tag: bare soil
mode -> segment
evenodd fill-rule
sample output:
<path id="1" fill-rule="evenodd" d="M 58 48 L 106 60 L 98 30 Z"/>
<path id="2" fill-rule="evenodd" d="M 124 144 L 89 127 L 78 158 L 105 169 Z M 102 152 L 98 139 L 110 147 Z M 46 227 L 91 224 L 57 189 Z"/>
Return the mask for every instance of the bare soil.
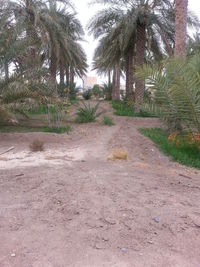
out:
<path id="1" fill-rule="evenodd" d="M 0 156 L 0 267 L 155 267 L 200 267 L 200 171 L 182 166 L 171 161 L 158 150 L 152 142 L 138 132 L 137 128 L 161 126 L 157 119 L 151 119 L 115 117 L 116 126 L 104 126 L 99 123 L 73 126 L 73 132 L 69 135 L 65 134 L 61 135 L 40 133 L 0 134 L 0 153 L 14 145 L 14 150 Z M 128 150 L 128 161 L 107 160 L 117 146 Z M 45 151 L 36 153 L 30 152 L 29 145 L 35 138 L 45 142 Z"/>

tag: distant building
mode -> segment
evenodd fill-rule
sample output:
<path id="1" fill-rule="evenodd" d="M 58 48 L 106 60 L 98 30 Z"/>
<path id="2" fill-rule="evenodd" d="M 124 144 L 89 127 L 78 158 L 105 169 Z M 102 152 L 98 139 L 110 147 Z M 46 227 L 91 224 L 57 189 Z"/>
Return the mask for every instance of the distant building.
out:
<path id="1" fill-rule="evenodd" d="M 97 77 L 86 76 L 83 78 L 84 84 L 84 89 L 88 90 L 86 89 L 92 89 L 95 84 L 97 84 Z"/>

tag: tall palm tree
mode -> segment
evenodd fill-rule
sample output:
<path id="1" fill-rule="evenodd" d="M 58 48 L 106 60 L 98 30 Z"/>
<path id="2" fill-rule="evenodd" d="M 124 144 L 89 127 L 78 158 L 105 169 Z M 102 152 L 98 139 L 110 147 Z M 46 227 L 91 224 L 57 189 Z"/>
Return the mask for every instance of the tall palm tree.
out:
<path id="1" fill-rule="evenodd" d="M 187 29 L 187 23 L 188 5 L 188 0 L 175 0 L 176 18 L 176 22 L 175 37 L 176 35 L 175 42 L 175 51 L 174 53 L 175 57 L 185 58 L 186 56 L 186 47 Z"/>
<path id="2" fill-rule="evenodd" d="M 121 37 L 121 49 L 126 61 L 126 81 L 127 95 L 132 97 L 133 91 L 133 72 L 134 64 L 143 65 L 145 56 L 145 50 L 147 46 L 147 37 L 153 42 L 149 42 L 148 47 L 160 49 L 161 51 L 160 38 L 160 32 L 169 38 L 165 38 L 166 44 L 171 37 L 171 42 L 173 41 L 172 36 L 172 28 L 170 23 L 162 18 L 161 11 L 164 13 L 171 4 L 169 0 L 160 1 L 138 0 L 98 0 L 94 2 L 108 4 L 110 5 L 110 7 L 101 11 L 96 14 L 89 25 L 89 27 L 93 32 L 95 37 L 105 34 L 109 28 L 114 28 L 118 27 L 122 30 Z M 139 103 L 143 100 L 144 86 L 144 82 L 136 79 L 135 87 L 136 98 L 136 102 Z M 134 51 L 136 51 L 136 57 L 134 62 Z M 166 22 L 168 23 L 166 27 Z"/>
<path id="3" fill-rule="evenodd" d="M 4 61 L 5 70 L 6 74 L 8 72 L 6 67 L 11 62 L 15 64 L 18 70 L 28 70 L 32 74 L 35 67 L 39 65 L 46 69 L 49 65 L 49 73 L 52 81 L 55 85 L 58 71 L 60 68 L 60 74 L 61 82 L 63 82 L 63 71 L 66 65 L 73 65 L 74 70 L 74 74 L 83 75 L 87 70 L 86 56 L 79 42 L 81 40 L 84 33 L 81 24 L 77 19 L 73 8 L 69 0 L 40 0 L 24 0 L 17 2 L 10 0 L 4 2 L 6 3 L 0 11 L 1 15 L 0 22 L 0 41 L 4 42 L 3 48 L 4 46 L 4 51 L 0 52 L 0 63 Z M 7 24 L 8 30 L 12 28 L 12 38 L 5 36 L 4 30 L 1 31 L 1 26 L 3 30 Z M 5 45 L 5 40 L 7 44 Z"/>

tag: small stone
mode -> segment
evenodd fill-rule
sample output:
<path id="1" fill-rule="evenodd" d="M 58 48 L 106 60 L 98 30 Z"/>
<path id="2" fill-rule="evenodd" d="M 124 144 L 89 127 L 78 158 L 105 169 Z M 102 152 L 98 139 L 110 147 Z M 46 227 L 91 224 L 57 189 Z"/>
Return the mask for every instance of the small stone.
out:
<path id="1" fill-rule="evenodd" d="M 127 249 L 125 248 L 121 248 L 121 251 L 124 253 L 128 252 L 127 251 Z"/>
<path id="2" fill-rule="evenodd" d="M 17 254 L 13 253 L 12 252 L 11 257 L 15 257 L 16 255 Z"/>
<path id="3" fill-rule="evenodd" d="M 159 219 L 160 218 L 156 217 L 153 219 L 155 223 L 159 223 Z"/>

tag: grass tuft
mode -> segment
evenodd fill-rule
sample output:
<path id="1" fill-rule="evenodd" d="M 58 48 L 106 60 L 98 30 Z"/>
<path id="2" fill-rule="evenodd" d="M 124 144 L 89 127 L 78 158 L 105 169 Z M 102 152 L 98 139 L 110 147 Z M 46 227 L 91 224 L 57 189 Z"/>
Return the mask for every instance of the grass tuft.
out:
<path id="1" fill-rule="evenodd" d="M 88 123 L 95 122 L 96 118 L 100 116 L 102 113 L 103 112 L 98 112 L 98 110 L 100 102 L 97 103 L 94 107 L 89 104 L 87 104 L 84 102 L 82 102 L 82 106 L 80 107 L 79 107 L 78 111 L 76 115 L 77 115 L 76 120 L 77 123 Z"/>
<path id="2" fill-rule="evenodd" d="M 59 134 L 66 133 L 68 134 L 72 130 L 70 125 L 65 126 L 67 127 L 54 128 L 46 126 L 47 127 L 37 127 L 19 126 L 0 126 L 0 132 L 5 133 L 15 133 L 32 132 L 44 132 L 55 133 Z"/>
<path id="3" fill-rule="evenodd" d="M 179 162 L 179 163 L 187 166 L 196 168 L 200 169 L 200 151 L 198 147 L 196 146 L 192 146 L 188 144 L 185 144 L 179 147 L 177 147 L 175 143 L 169 141 L 168 138 L 168 132 L 163 129 L 157 128 L 153 128 L 151 129 L 140 129 L 140 132 L 144 135 L 150 138 L 154 143 L 158 145 L 159 149 L 163 152 L 168 156 L 170 156 L 172 160 Z"/>
<path id="4" fill-rule="evenodd" d="M 115 110 L 114 114 L 118 116 L 136 117 L 156 117 L 155 112 L 152 110 L 153 111 L 147 110 L 151 108 L 149 107 L 146 106 L 148 105 L 144 105 L 144 110 L 141 110 L 139 113 L 135 113 L 134 111 L 134 107 L 132 103 L 131 105 L 126 102 L 122 101 L 111 101 L 111 104 L 114 110 Z"/>
<path id="5" fill-rule="evenodd" d="M 39 140 L 35 140 L 29 145 L 31 146 L 29 146 L 31 151 L 34 152 L 40 152 L 44 151 L 44 142 Z"/>
<path id="6" fill-rule="evenodd" d="M 70 125 L 65 126 L 67 127 L 58 127 L 60 128 L 55 127 L 51 128 L 53 127 L 43 127 L 43 131 L 45 132 L 54 133 L 60 134 L 64 133 L 68 133 L 67 134 L 71 132 L 72 130 Z"/>
<path id="7" fill-rule="evenodd" d="M 111 104 L 114 110 L 115 110 L 114 114 L 118 116 L 123 116 L 134 117 L 134 111 L 133 106 L 130 106 L 125 103 L 126 102 L 120 101 L 111 101 Z"/>
<path id="8" fill-rule="evenodd" d="M 108 126 L 113 126 L 114 124 L 113 119 L 111 117 L 105 116 L 104 117 L 104 124 Z"/>

